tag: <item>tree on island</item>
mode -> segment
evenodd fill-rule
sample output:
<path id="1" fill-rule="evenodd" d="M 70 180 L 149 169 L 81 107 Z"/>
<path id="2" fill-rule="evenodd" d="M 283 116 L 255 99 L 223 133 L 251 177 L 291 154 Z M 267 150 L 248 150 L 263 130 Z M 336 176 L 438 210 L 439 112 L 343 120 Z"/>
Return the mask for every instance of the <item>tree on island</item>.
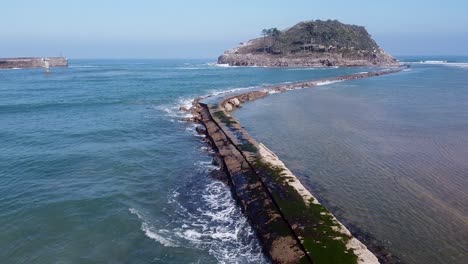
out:
<path id="1" fill-rule="evenodd" d="M 268 29 L 263 29 L 262 31 L 264 46 L 264 52 L 265 52 L 268 50 L 270 53 L 272 49 L 279 40 L 280 39 L 281 31 L 276 28 L 272 28 Z M 266 40 L 267 36 L 270 40 L 270 43 L 267 50 Z"/>
<path id="2" fill-rule="evenodd" d="M 268 29 L 264 29 L 262 30 L 263 40 L 263 47 L 264 45 L 263 51 L 266 52 L 266 38 L 268 34 Z"/>

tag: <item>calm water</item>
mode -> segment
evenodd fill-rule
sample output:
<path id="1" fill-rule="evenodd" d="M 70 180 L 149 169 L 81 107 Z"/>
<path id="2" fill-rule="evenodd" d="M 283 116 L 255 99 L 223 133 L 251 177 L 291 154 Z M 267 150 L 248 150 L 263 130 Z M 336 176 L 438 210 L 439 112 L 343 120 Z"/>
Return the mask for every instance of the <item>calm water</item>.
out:
<path id="1" fill-rule="evenodd" d="M 369 234 L 382 243 L 405 263 L 467 263 L 468 255 L 468 65 L 468 58 L 450 58 L 458 63 L 443 63 L 437 62 L 413 64 L 411 69 L 401 73 L 374 78 L 335 84 L 270 96 L 245 106 L 234 114 L 253 136 L 271 148 L 298 175 L 314 194 L 342 220 Z M 410 61 L 426 60 L 429 58 L 406 58 Z"/>
<path id="2" fill-rule="evenodd" d="M 341 75 L 366 70 L 362 68 L 313 70 L 250 68 L 224 68 L 211 66 L 204 61 L 96 60 L 70 60 L 70 68 L 56 69 L 47 77 L 42 70 L 0 70 L 0 263 L 267 263 L 251 228 L 232 198 L 228 187 L 209 176 L 217 168 L 211 164 L 211 155 L 202 139 L 194 134 L 194 126 L 181 121 L 185 114 L 178 111 L 179 105 L 189 103 L 193 97 L 244 87 Z"/>

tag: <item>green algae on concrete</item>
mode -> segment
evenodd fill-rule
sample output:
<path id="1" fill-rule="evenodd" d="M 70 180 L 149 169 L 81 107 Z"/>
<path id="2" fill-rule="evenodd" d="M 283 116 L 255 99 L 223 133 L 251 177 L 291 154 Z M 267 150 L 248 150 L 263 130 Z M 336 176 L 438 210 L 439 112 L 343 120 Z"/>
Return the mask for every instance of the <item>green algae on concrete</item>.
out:
<path id="1" fill-rule="evenodd" d="M 249 142 L 245 142 L 247 143 L 244 143 L 240 145 L 239 144 L 239 148 L 243 151 L 251 152 L 252 153 L 256 153 L 258 152 L 258 148 L 253 144 Z"/>
<path id="2" fill-rule="evenodd" d="M 224 124 L 229 127 L 233 125 L 231 124 L 236 124 L 237 122 L 230 116 L 226 115 L 226 114 L 224 111 L 220 110 L 213 112 L 213 116 L 215 117 Z"/>
<path id="3" fill-rule="evenodd" d="M 238 143 L 237 146 L 240 151 L 245 152 L 249 152 L 255 154 L 249 161 L 257 174 L 265 185 L 273 199 L 279 208 L 283 216 L 306 252 L 315 264 L 332 264 L 336 263 L 351 264 L 357 264 L 358 257 L 352 249 L 348 249 L 346 245 L 352 237 L 340 231 L 341 226 L 332 214 L 322 205 L 312 198 L 307 201 L 304 198 L 290 183 L 295 181 L 295 177 L 290 176 L 286 174 L 284 168 L 272 165 L 261 160 L 259 150 L 256 142 L 245 133 L 239 133 L 242 129 L 238 123 L 221 109 L 217 107 L 213 109 L 213 116 L 223 123 L 230 132 L 236 135 Z M 277 232 L 283 233 L 280 229 Z M 284 230 L 285 235 L 288 231 Z"/>
<path id="4" fill-rule="evenodd" d="M 300 239 L 303 246 L 307 252 L 316 264 L 330 264 L 334 263 L 353 264 L 357 263 L 358 258 L 352 249 L 348 249 L 346 245 L 352 237 L 340 231 L 342 226 L 329 211 L 322 205 L 312 198 L 307 201 L 302 197 L 294 187 L 289 184 L 292 178 L 285 174 L 283 169 L 258 160 L 253 165 L 264 180 L 285 218 L 291 226 L 296 234 Z"/>

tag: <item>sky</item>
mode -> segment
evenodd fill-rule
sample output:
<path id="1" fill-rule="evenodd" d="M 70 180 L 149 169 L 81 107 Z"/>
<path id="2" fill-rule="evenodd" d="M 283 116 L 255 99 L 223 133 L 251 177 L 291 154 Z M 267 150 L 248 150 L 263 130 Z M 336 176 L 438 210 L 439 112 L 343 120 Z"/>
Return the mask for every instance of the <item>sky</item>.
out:
<path id="1" fill-rule="evenodd" d="M 305 20 L 325 19 L 337 19 L 342 22 L 364 26 L 385 51 L 398 56 L 407 55 L 468 55 L 468 0 L 390 0 L 386 1 L 366 0 L 320 0 L 195 0 L 191 1 L 173 0 L 20 0 L 11 1 L 1 0 L 0 10 L 2 18 L 0 25 L 0 57 L 25 56 L 53 56 L 62 55 L 73 58 L 215 58 L 225 50 L 234 47 L 239 43 L 260 36 L 261 29 L 275 27 L 283 29 Z"/>

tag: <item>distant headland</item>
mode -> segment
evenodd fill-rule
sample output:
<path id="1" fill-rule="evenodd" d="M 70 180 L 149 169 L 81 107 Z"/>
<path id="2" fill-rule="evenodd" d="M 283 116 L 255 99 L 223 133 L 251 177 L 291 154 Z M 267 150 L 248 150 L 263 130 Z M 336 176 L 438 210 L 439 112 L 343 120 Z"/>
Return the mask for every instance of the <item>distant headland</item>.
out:
<path id="1" fill-rule="evenodd" d="M 227 64 L 231 66 L 261 66 L 294 67 L 319 67 L 342 66 L 395 66 L 399 65 L 398 61 L 379 47 L 365 28 L 361 26 L 344 24 L 336 20 L 330 20 L 324 21 L 317 20 L 301 22 L 290 28 L 281 31 L 275 28 L 261 30 L 263 36 L 241 44 L 235 48 L 227 51 L 218 58 L 218 64 Z"/>
<path id="2" fill-rule="evenodd" d="M 16 58 L 0 58 L 0 69 L 24 68 L 32 68 L 53 67 L 68 67 L 68 59 L 64 57 L 18 57 Z"/>

